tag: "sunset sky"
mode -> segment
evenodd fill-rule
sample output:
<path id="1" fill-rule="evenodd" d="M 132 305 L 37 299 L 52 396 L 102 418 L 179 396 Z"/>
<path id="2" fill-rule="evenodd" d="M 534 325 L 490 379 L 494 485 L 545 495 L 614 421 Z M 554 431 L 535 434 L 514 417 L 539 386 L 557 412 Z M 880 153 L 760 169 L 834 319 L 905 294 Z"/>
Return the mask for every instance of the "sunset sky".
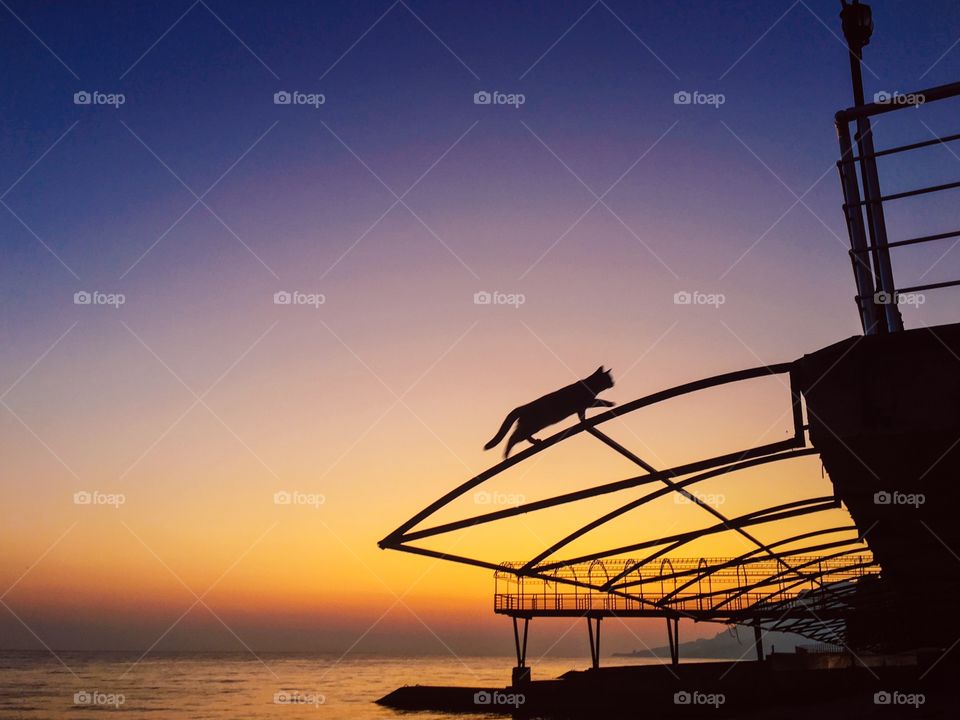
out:
<path id="1" fill-rule="evenodd" d="M 7 0 L 0 7 L 0 61 L 6 69 L 0 104 L 0 304 L 0 647 L 72 649 L 236 649 L 470 653 L 511 651 L 509 622 L 493 615 L 490 573 L 377 549 L 376 542 L 423 506 L 501 458 L 481 449 L 510 409 L 606 365 L 617 384 L 603 396 L 620 403 L 707 375 L 793 359 L 859 332 L 837 173 L 833 112 L 853 103 L 835 1 L 445 2 L 436 1 L 35 3 Z M 765 380 L 742 393 L 722 393 L 629 421 L 620 430 L 647 445 L 649 461 L 664 465 L 786 437 L 785 389 Z M 865 80 L 868 95 L 937 86 L 960 77 L 960 6 L 953 2 L 877 2 Z M 532 469 L 500 479 L 489 489 L 533 498 L 635 474 L 635 468 L 582 437 Z M 492 561 L 524 559 L 609 505 L 597 504 L 447 539 Z M 815 458 L 713 484 L 729 512 L 832 492 Z M 934 146 L 918 157 L 923 169 L 897 161 L 881 167 L 885 192 L 958 179 L 960 157 Z M 879 118 L 875 132 L 880 147 L 958 131 L 947 107 Z M 956 228 L 958 207 L 939 198 L 889 208 L 890 239 Z M 956 277 L 957 256 L 947 243 L 895 256 L 901 286 Z M 695 509 L 668 502 L 609 531 L 623 543 L 704 522 Z M 583 629 L 563 620 L 538 622 L 533 650 L 584 653 Z M 956 292 L 946 290 L 903 312 L 909 327 L 940 324 L 956 309 Z M 661 622 L 611 628 L 610 651 L 663 643 Z M 123 494 L 123 506 L 75 504 L 75 492 Z M 523 105 L 474 104 L 480 91 L 523 95 Z M 681 91 L 723 95 L 722 105 L 674 104 Z M 323 94 L 323 104 L 274 104 L 277 92 Z M 683 291 L 723 296 L 720 306 L 674 304 Z M 483 291 L 523 296 L 519 306 L 474 304 Z M 123 105 L 74 103 L 78 92 L 123 95 Z M 275 492 L 315 494 L 316 505 L 276 505 Z M 323 297 L 323 304 L 275 304 L 278 291 Z M 123 296 L 123 305 L 74 303 L 83 292 Z M 742 552 L 741 543 L 691 547 L 704 555 Z M 449 516 L 482 511 L 469 496 Z"/>

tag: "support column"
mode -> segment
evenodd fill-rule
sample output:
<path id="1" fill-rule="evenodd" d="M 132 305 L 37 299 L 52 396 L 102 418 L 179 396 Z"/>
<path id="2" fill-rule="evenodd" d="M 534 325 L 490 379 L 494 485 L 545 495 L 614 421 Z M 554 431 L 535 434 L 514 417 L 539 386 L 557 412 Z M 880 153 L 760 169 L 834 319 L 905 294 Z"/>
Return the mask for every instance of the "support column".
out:
<path id="1" fill-rule="evenodd" d="M 517 662 L 517 666 L 513 668 L 511 686 L 516 687 L 528 684 L 531 678 L 531 673 L 530 669 L 526 664 L 527 640 L 528 635 L 529 617 L 523 617 L 523 623 L 522 638 L 518 625 L 518 618 L 514 615 L 512 618 Z"/>
<path id="2" fill-rule="evenodd" d="M 764 659 L 764 654 L 762 640 L 762 629 L 759 622 L 755 622 L 753 625 L 754 633 L 755 645 L 757 660 L 762 662 Z"/>
<path id="3" fill-rule="evenodd" d="M 587 622 L 592 664 L 592 669 L 599 669 L 600 659 L 600 623 L 602 618 L 599 616 L 593 618 L 588 615 L 586 618 Z M 594 631 L 594 623 L 596 628 Z"/>
<path id="4" fill-rule="evenodd" d="M 667 626 L 668 640 L 671 657 L 671 664 L 676 667 L 679 663 L 679 617 L 668 617 L 666 618 Z"/>

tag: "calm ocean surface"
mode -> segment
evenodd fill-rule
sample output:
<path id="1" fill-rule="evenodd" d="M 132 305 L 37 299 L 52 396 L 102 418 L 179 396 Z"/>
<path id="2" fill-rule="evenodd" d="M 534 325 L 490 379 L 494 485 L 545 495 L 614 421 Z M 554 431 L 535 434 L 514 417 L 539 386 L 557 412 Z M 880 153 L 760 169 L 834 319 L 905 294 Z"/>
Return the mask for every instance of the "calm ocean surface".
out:
<path id="1" fill-rule="evenodd" d="M 88 718 L 102 720 L 114 713 L 126 718 L 183 718 L 202 719 L 321 718 L 331 720 L 354 718 L 425 720 L 448 720 L 453 716 L 430 713 L 396 713 L 372 702 L 400 686 L 420 684 L 503 687 L 509 680 L 513 657 L 467 657 L 460 661 L 452 657 L 420 657 L 350 656 L 338 662 L 336 655 L 293 655 L 261 654 L 261 661 L 248 654 L 150 654 L 137 664 L 137 656 L 120 653 L 58 653 L 64 664 L 49 654 L 37 652 L 0 652 L 0 719 L 57 720 L 63 718 Z M 585 669 L 590 660 L 582 658 L 549 658 L 532 663 L 534 680 L 555 677 L 570 669 Z M 615 664 L 652 664 L 657 660 L 617 658 Z M 283 703 L 284 699 L 298 697 L 302 703 Z"/>

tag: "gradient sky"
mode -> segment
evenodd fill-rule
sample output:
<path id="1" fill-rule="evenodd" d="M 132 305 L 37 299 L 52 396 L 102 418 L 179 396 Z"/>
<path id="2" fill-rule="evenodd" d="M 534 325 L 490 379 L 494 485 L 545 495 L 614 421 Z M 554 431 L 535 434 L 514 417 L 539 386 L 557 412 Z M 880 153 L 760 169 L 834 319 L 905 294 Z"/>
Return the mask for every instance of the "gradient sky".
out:
<path id="1" fill-rule="evenodd" d="M 508 621 L 492 616 L 490 574 L 376 549 L 376 541 L 424 505 L 498 459 L 480 449 L 510 408 L 607 364 L 618 383 L 606 396 L 620 402 L 713 373 L 789 360 L 859 332 L 838 187 L 833 112 L 853 102 L 835 2 L 434 2 L 223 2 L 35 3 L 7 0 L 0 9 L 0 61 L 7 70 L 0 105 L 0 244 L 0 452 L 0 592 L 0 647 L 109 648 L 241 648 L 439 652 L 508 652 Z M 866 92 L 922 89 L 958 79 L 960 5 L 943 2 L 874 2 L 876 32 L 867 52 Z M 783 388 L 773 383 L 748 397 L 718 394 L 708 412 L 691 404 L 636 422 L 653 457 L 680 461 L 782 435 Z M 632 473 L 585 442 L 493 489 L 534 497 L 577 482 Z M 718 486 L 734 512 L 743 497 L 773 502 L 830 492 L 815 460 Z M 942 196 L 888 211 L 891 239 L 957 228 L 957 206 Z M 887 192 L 958 178 L 960 158 L 936 146 L 921 154 L 922 169 L 897 161 L 882 169 Z M 879 147 L 955 131 L 948 108 L 924 108 L 877 121 Z M 464 539 L 490 560 L 508 560 L 543 545 L 556 525 L 531 523 Z M 956 278 L 957 259 L 947 244 L 895 256 L 899 284 Z M 957 295 L 946 289 L 904 314 L 911 327 L 953 320 Z M 663 643 L 660 624 L 639 623 L 610 633 L 611 650 Z M 74 492 L 124 493 L 120 509 L 74 505 Z M 273 294 L 283 290 L 325 295 L 321 307 L 274 305 Z M 274 505 L 278 489 L 324 495 L 319 508 Z M 480 90 L 525 94 L 520 108 L 473 104 Z M 325 94 L 320 108 L 273 104 L 281 90 Z M 570 623 L 543 621 L 532 636 L 534 652 L 558 640 Z M 724 93 L 722 107 L 675 105 L 674 92 Z M 124 294 L 121 308 L 73 304 L 77 291 Z M 523 293 L 520 307 L 474 305 L 474 292 Z M 73 104 L 74 92 L 124 93 L 121 107 Z M 724 294 L 721 307 L 674 305 L 678 291 Z M 672 505 L 644 520 L 644 533 L 680 524 Z M 586 652 L 577 627 L 553 651 Z M 733 553 L 740 548 L 713 545 L 696 552 Z M 587 507 L 562 518 L 572 523 L 590 516 Z M 615 537 L 632 539 L 636 524 L 620 527 Z"/>

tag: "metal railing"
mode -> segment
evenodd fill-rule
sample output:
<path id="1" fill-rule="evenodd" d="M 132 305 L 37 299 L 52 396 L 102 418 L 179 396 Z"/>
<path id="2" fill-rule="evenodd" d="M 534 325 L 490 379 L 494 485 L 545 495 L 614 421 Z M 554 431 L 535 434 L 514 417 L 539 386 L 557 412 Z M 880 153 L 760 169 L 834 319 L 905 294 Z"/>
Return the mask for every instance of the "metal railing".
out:
<path id="1" fill-rule="evenodd" d="M 824 591 L 824 587 L 848 588 L 865 576 L 875 574 L 880 570 L 860 538 L 848 538 L 821 545 L 837 551 L 824 555 L 812 555 L 803 550 L 783 554 L 792 567 L 806 575 L 803 581 L 797 581 L 792 570 L 786 570 L 775 560 L 753 554 L 737 557 L 688 558 L 661 558 L 638 566 L 635 560 L 619 558 L 564 566 L 556 569 L 552 578 L 515 574 L 523 563 L 504 563 L 495 574 L 494 611 L 502 614 L 532 616 L 569 615 L 635 615 L 656 616 L 680 614 L 701 619 L 723 619 L 745 614 L 755 617 L 774 617 L 792 610 L 811 612 L 842 607 L 845 603 L 844 593 Z M 619 578 L 612 587 L 606 587 L 612 578 Z"/>
<path id="2" fill-rule="evenodd" d="M 960 140 L 960 134 L 947 135 L 879 150 L 875 149 L 871 117 L 924 105 L 960 96 L 960 83 L 952 83 L 912 93 L 889 95 L 882 101 L 850 108 L 836 113 L 836 125 L 841 154 L 837 164 L 844 197 L 844 209 L 851 246 L 850 253 L 857 289 L 856 301 L 865 335 L 903 330 L 903 321 L 897 304 L 903 294 L 960 286 L 960 279 L 899 287 L 895 285 L 890 250 L 960 237 L 960 230 L 953 229 L 942 232 L 892 241 L 888 239 L 884 211 L 884 203 L 960 188 L 960 180 L 883 195 L 880 187 L 877 158 L 905 153 L 939 144 L 946 144 Z M 856 123 L 856 132 L 851 136 L 850 123 Z"/>
<path id="3" fill-rule="evenodd" d="M 494 608 L 497 613 L 507 613 L 523 611 L 534 615 L 541 614 L 545 615 L 573 611 L 578 614 L 597 612 L 613 614 L 645 611 L 655 614 L 650 606 L 632 598 L 602 593 L 587 594 L 563 593 L 541 595 L 535 594 L 520 594 L 498 593 L 495 597 Z M 669 604 L 669 609 L 687 612 L 704 612 L 708 610 L 701 596 L 695 593 L 685 593 L 673 599 Z M 740 612 L 755 607 L 766 597 L 767 593 L 747 593 L 734 597 L 732 590 L 728 594 L 732 601 L 726 606 L 728 612 Z"/>

